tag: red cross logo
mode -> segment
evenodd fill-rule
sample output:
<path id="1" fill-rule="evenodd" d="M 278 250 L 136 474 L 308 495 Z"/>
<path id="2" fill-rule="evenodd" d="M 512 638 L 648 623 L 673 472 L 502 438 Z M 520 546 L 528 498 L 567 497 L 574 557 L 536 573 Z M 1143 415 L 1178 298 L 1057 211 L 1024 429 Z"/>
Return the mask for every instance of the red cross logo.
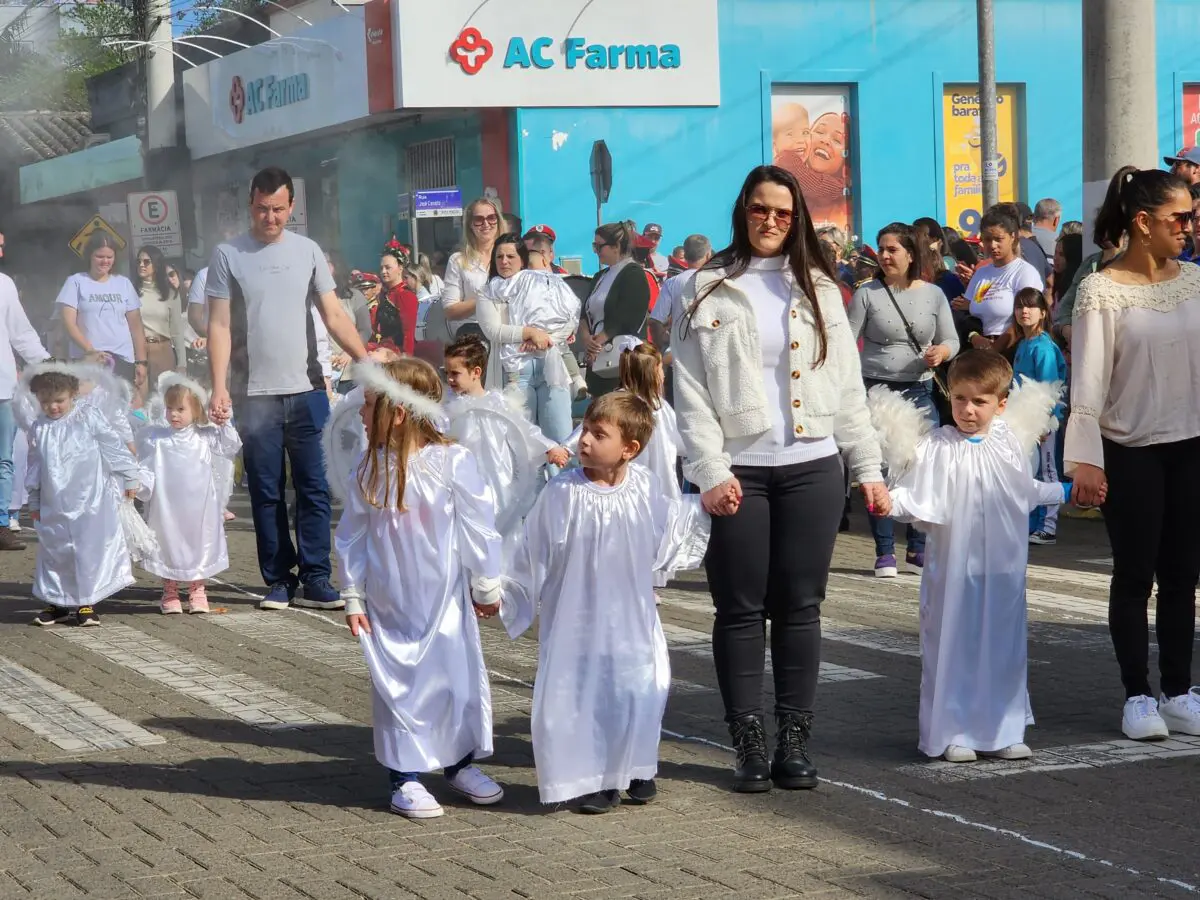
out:
<path id="1" fill-rule="evenodd" d="M 240 76 L 233 76 L 229 97 L 229 105 L 235 124 L 240 124 L 243 122 L 246 100 L 246 95 L 242 80 Z"/>
<path id="2" fill-rule="evenodd" d="M 460 66 L 465 74 L 472 75 L 477 74 L 488 60 L 492 57 L 494 51 L 493 44 L 483 37 L 477 28 L 469 27 L 464 29 L 450 46 L 449 53 L 452 60 Z"/>

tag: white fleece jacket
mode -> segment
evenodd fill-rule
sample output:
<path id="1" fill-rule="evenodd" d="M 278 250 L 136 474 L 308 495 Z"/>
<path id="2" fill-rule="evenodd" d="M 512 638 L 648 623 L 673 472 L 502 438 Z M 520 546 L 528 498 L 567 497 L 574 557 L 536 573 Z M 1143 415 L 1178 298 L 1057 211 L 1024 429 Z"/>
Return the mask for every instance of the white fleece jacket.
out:
<path id="1" fill-rule="evenodd" d="M 761 434 L 772 427 L 764 385 L 758 322 L 750 301 L 735 279 L 727 279 L 709 293 L 707 288 L 726 276 L 722 269 L 702 271 L 684 288 L 681 298 L 682 309 L 689 310 L 698 295 L 706 295 L 693 315 L 685 315 L 673 326 L 672 349 L 675 361 L 675 409 L 685 452 L 684 475 L 704 492 L 732 478 L 729 440 Z M 861 483 L 882 481 L 880 444 L 867 409 L 858 353 L 837 285 L 815 269 L 812 275 L 829 342 L 825 364 L 814 368 L 820 347 L 811 305 L 789 270 L 784 273 L 791 290 L 789 321 L 791 419 L 795 436 L 809 438 L 833 436 L 855 479 Z"/>

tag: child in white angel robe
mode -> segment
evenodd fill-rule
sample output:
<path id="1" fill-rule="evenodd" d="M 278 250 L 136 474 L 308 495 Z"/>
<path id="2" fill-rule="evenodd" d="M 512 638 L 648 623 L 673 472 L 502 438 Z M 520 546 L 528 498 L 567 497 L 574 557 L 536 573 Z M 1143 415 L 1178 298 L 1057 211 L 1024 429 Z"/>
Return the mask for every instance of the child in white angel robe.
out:
<path id="1" fill-rule="evenodd" d="M 1036 506 L 1065 503 L 1069 490 L 1063 484 L 1038 482 L 1030 472 L 1029 455 L 1011 426 L 996 415 L 1005 409 L 1012 371 L 1002 356 L 990 353 L 967 353 L 951 368 L 949 385 L 956 424 L 935 429 L 918 443 L 915 460 L 890 489 L 893 519 L 917 524 L 928 535 L 920 598 L 922 671 L 919 722 L 919 751 L 932 758 L 944 756 L 949 762 L 974 762 L 977 752 L 1012 759 L 1026 758 L 1032 753 L 1024 743 L 1025 726 L 1034 723 L 1027 690 L 1026 573 L 1028 554 L 1028 515 Z"/>
<path id="2" fill-rule="evenodd" d="M 241 447 L 240 438 L 230 422 L 220 426 L 206 424 L 207 392 L 194 381 L 173 373 L 165 373 L 158 386 L 164 397 L 167 425 L 148 425 L 137 434 L 138 455 L 141 465 L 153 474 L 154 490 L 146 506 L 147 520 L 157 539 L 157 551 L 142 561 L 143 568 L 164 580 L 160 609 L 165 614 L 181 614 L 180 582 L 188 586 L 188 611 L 192 614 L 209 612 L 205 581 L 229 568 L 223 513 L 224 503 L 215 478 L 216 458 L 232 461 Z"/>
<path id="3" fill-rule="evenodd" d="M 442 808 L 422 784 L 418 776 L 442 768 L 449 787 L 480 806 L 499 802 L 504 791 L 472 763 L 493 753 L 490 689 L 471 590 L 492 593 L 485 607 L 498 603 L 502 545 L 494 524 L 494 500 L 470 450 L 441 438 L 431 422 L 441 417 L 441 406 L 377 380 L 376 370 L 360 366 L 355 375 L 366 388 L 363 409 L 370 449 L 350 473 L 343 472 L 345 507 L 334 537 L 348 624 L 359 637 L 371 676 L 375 755 L 389 771 L 392 790 L 391 811 L 412 819 L 442 816 Z M 416 448 L 404 465 L 402 503 L 397 501 L 398 467 L 395 436 L 374 426 L 406 403 L 415 403 L 395 429 L 412 428 L 409 446 Z M 437 373 L 426 362 L 408 359 L 386 365 L 388 371 L 402 374 L 416 368 L 428 369 L 428 383 L 438 387 Z M 390 400 L 383 392 L 385 387 L 397 396 Z M 383 414 L 375 411 L 381 404 L 389 404 Z M 414 376 L 419 387 L 430 386 Z"/>
<path id="4" fill-rule="evenodd" d="M 108 479 L 117 479 L 126 496 L 133 497 L 140 486 L 138 465 L 124 441 L 97 406 L 79 399 L 79 378 L 70 367 L 49 363 L 27 369 L 27 391 L 37 398 L 42 412 L 31 425 L 26 480 L 28 503 L 39 540 L 32 594 L 49 605 L 33 621 L 39 625 L 52 625 L 76 615 L 81 626 L 100 624 L 92 606 L 134 583 L 128 549 L 119 516 L 120 495 L 109 489 Z"/>
<path id="5" fill-rule="evenodd" d="M 540 799 L 545 804 L 581 798 L 581 812 L 604 812 L 620 803 L 619 791 L 626 790 L 634 803 L 643 803 L 654 797 L 659 740 L 670 680 L 669 656 L 655 605 L 652 575 L 675 550 L 668 538 L 672 504 L 649 469 L 628 464 L 651 438 L 653 413 L 639 397 L 616 391 L 595 401 L 587 412 L 579 447 L 580 468 L 561 473 L 544 488 L 525 524 L 524 541 L 516 553 L 506 585 L 504 603 L 528 603 L 539 612 L 539 658 L 532 714 L 532 736 Z"/>

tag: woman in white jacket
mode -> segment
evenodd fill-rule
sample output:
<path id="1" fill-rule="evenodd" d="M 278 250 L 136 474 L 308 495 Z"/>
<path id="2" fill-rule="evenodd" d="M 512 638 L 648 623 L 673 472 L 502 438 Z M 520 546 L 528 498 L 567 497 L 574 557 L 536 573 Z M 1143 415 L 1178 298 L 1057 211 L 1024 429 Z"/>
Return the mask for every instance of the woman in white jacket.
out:
<path id="1" fill-rule="evenodd" d="M 886 516 L 891 506 L 881 473 L 881 449 L 868 412 L 858 356 L 839 291 L 828 269 L 796 179 L 782 168 L 761 165 L 748 175 L 733 209 L 733 244 L 713 257 L 684 290 L 681 300 L 686 313 L 674 327 L 676 411 L 686 459 L 684 475 L 703 491 L 703 505 L 714 517 L 705 567 L 716 610 L 713 634 L 714 662 L 737 757 L 733 789 L 745 792 L 816 787 L 818 773 L 808 755 L 820 653 L 820 612 L 844 501 L 842 454 L 873 513 Z M 771 621 L 771 654 L 775 687 L 776 751 L 768 765 L 762 703 L 766 619 Z"/>

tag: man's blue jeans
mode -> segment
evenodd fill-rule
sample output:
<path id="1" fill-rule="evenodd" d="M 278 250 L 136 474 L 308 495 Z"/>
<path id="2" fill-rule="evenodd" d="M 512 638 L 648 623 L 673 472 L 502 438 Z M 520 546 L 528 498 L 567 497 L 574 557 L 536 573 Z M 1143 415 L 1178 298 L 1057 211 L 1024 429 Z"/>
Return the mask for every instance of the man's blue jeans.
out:
<path id="1" fill-rule="evenodd" d="M 0 400 L 0 527 L 7 527 L 9 523 L 9 507 L 13 491 L 13 450 L 16 432 L 11 400 Z"/>
<path id="2" fill-rule="evenodd" d="M 569 437 L 573 429 L 571 409 L 572 403 L 570 388 L 552 388 L 546 383 L 544 373 L 545 359 L 541 357 L 529 357 L 522 361 L 519 369 L 507 374 L 508 384 L 517 384 L 523 392 L 526 409 L 531 419 L 549 439 L 560 444 Z M 558 348 L 551 348 L 550 352 L 558 353 Z"/>
<path id="3" fill-rule="evenodd" d="M 932 397 L 933 380 L 913 383 L 886 382 L 869 379 L 863 379 L 868 390 L 878 384 L 886 385 L 889 389 L 899 393 L 925 413 L 935 428 L 939 425 L 939 416 Z M 891 518 L 883 518 L 869 515 L 870 527 L 875 544 L 877 557 L 895 554 L 894 523 Z M 909 524 L 906 529 L 907 549 L 908 553 L 922 553 L 925 547 L 926 535 Z"/>
<path id="4" fill-rule="evenodd" d="M 290 395 L 239 398 L 235 407 L 236 424 L 243 443 L 243 461 L 249 487 L 261 577 L 268 586 L 286 582 L 292 586 L 331 577 L 331 509 L 322 444 L 322 431 L 330 412 L 329 399 L 323 390 Z M 290 467 L 295 503 L 296 547 L 291 541 L 287 503 L 285 455 Z"/>

